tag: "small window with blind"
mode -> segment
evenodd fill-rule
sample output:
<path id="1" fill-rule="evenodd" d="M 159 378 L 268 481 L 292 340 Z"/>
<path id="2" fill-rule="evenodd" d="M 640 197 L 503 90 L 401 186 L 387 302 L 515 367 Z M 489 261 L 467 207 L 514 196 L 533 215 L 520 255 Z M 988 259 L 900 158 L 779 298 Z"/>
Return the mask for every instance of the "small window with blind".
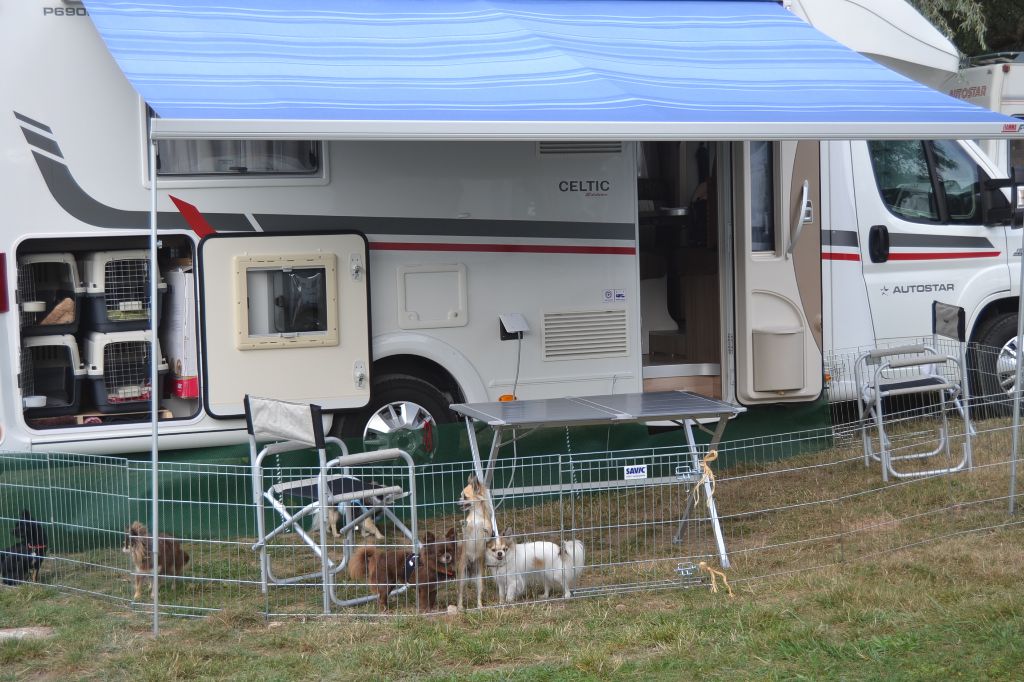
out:
<path id="1" fill-rule="evenodd" d="M 322 142 L 311 140 L 238 140 L 176 139 L 157 141 L 157 174 L 161 179 L 244 178 L 322 178 Z M 148 120 L 158 116 L 146 106 Z"/>

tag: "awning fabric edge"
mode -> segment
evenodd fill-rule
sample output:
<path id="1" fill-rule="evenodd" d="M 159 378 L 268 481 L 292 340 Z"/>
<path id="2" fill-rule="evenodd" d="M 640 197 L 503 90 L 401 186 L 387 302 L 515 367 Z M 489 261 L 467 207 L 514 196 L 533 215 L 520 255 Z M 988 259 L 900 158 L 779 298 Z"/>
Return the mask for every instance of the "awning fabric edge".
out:
<path id="1" fill-rule="evenodd" d="M 895 122 L 766 122 L 762 123 L 624 122 L 480 121 L 362 121 L 273 119 L 259 120 L 192 119 L 154 119 L 151 134 L 153 139 L 258 139 L 509 141 L 518 140 L 605 141 L 708 140 L 731 141 L 757 140 L 902 139 L 1003 139 L 1024 137 L 1024 123 Z"/>

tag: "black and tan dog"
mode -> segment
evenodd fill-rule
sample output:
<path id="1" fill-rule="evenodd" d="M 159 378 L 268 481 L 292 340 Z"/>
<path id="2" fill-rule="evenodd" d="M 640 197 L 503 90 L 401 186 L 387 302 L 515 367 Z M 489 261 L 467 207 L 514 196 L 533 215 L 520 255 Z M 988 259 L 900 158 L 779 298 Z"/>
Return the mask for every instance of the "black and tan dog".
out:
<path id="1" fill-rule="evenodd" d="M 47 554 L 48 546 L 48 538 L 44 524 L 34 519 L 28 509 L 23 509 L 19 519 L 15 524 L 13 531 L 14 536 L 19 539 L 28 551 L 29 559 L 29 571 L 33 581 L 38 582 L 40 569 L 43 561 Z"/>
<path id="2" fill-rule="evenodd" d="M 23 543 L 18 543 L 0 551 L 0 579 L 4 585 L 13 585 L 25 581 L 31 571 L 31 558 L 28 547 Z"/>
<path id="3" fill-rule="evenodd" d="M 395 547 L 386 548 L 373 545 L 364 545 L 357 548 L 351 558 L 348 568 L 349 576 L 355 580 L 365 580 L 376 594 L 381 611 L 388 611 L 388 596 L 394 588 L 407 584 L 415 586 L 418 593 L 420 611 L 434 611 L 437 607 L 438 584 L 453 577 L 456 558 L 456 529 L 451 527 L 440 542 L 432 532 L 426 533 L 419 552 L 415 553 Z"/>
<path id="4" fill-rule="evenodd" d="M 153 569 L 151 544 L 152 540 L 145 525 L 135 520 L 127 530 L 122 551 L 131 557 L 134 567 L 134 599 L 139 600 L 142 595 L 142 584 L 149 579 Z M 179 576 L 189 560 L 189 555 L 182 547 L 179 541 L 162 534 L 158 541 L 158 571 L 160 575 L 171 576 Z"/>

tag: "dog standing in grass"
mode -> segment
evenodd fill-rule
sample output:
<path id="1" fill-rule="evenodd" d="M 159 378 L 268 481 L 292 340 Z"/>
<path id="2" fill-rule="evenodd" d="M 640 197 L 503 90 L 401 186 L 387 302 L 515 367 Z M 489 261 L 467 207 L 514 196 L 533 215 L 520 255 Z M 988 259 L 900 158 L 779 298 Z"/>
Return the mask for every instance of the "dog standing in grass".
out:
<path id="1" fill-rule="evenodd" d="M 131 557 L 134 567 L 134 600 L 139 600 L 142 595 L 142 585 L 148 579 L 153 570 L 152 553 L 152 540 L 145 525 L 135 520 L 127 530 L 122 551 Z M 179 576 L 189 560 L 189 555 L 182 547 L 179 541 L 161 534 L 158 541 L 158 574 L 168 576 Z"/>
<path id="2" fill-rule="evenodd" d="M 442 540 L 428 530 L 418 552 L 410 552 L 401 548 L 370 545 L 362 545 L 355 550 L 348 567 L 349 576 L 355 580 L 366 579 L 372 590 L 376 592 L 381 613 L 389 610 L 388 599 L 393 589 L 406 584 L 416 587 L 419 599 L 420 612 L 436 611 L 438 586 L 442 582 L 451 579 L 456 558 L 456 528 L 450 528 Z"/>
<path id="3" fill-rule="evenodd" d="M 470 474 L 459 501 L 460 506 L 466 513 L 462 526 L 463 530 L 458 563 L 458 590 L 457 609 L 463 610 L 465 584 L 471 577 L 475 579 L 477 596 L 477 608 L 482 608 L 483 580 L 485 568 L 485 556 L 488 542 L 493 536 L 491 522 L 492 510 L 487 489 L 482 482 L 478 480 L 475 474 Z"/>
<path id="4" fill-rule="evenodd" d="M 14 536 L 23 543 L 28 551 L 28 566 L 32 581 L 38 582 L 41 565 L 47 553 L 48 545 L 47 533 L 44 524 L 34 519 L 28 509 L 23 509 L 18 520 L 15 524 L 13 531 Z"/>

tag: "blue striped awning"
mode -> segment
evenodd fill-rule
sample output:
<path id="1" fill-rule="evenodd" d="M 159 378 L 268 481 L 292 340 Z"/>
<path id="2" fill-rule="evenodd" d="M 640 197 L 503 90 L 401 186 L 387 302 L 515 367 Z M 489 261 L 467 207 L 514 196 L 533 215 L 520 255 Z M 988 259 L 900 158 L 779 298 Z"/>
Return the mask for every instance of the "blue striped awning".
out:
<path id="1" fill-rule="evenodd" d="M 948 97 L 905 78 L 845 48 L 770 0 L 282 0 L 85 0 L 90 16 L 125 75 L 161 118 L 152 126 L 156 137 L 311 137 L 329 139 L 759 139 L 891 137 L 993 137 L 1017 132 L 1009 118 Z"/>

